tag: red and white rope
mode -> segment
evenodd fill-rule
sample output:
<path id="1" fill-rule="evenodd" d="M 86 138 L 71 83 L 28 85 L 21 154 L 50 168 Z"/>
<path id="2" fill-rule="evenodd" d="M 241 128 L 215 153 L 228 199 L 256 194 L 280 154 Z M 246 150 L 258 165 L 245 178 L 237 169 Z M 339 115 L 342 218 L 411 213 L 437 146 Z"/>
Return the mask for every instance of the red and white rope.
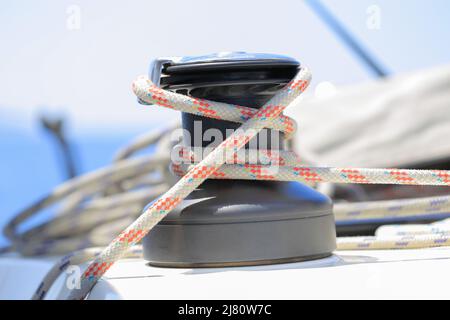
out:
<path id="1" fill-rule="evenodd" d="M 347 168 L 308 167 L 299 165 L 298 158 L 293 152 L 260 150 L 258 157 L 260 162 L 253 164 L 236 156 L 240 149 L 244 146 L 264 128 L 275 129 L 284 132 L 288 138 L 295 132 L 295 121 L 282 115 L 282 111 L 306 89 L 311 77 L 309 71 L 303 67 L 292 81 L 266 104 L 259 109 L 238 106 L 193 98 L 164 90 L 153 85 L 147 77 L 142 77 L 133 82 L 133 90 L 137 97 L 147 103 L 207 117 L 243 123 L 240 128 L 202 159 L 196 161 L 188 149 L 180 149 L 183 161 L 172 165 L 173 172 L 181 176 L 180 180 L 164 194 L 150 204 L 138 218 L 114 239 L 90 264 L 81 277 L 81 289 L 74 289 L 69 296 L 70 299 L 83 299 L 102 275 L 119 259 L 123 257 L 163 218 L 206 179 L 214 178 L 298 181 L 308 183 L 332 182 L 337 183 L 371 183 L 417 185 L 435 185 L 446 186 L 450 185 L 450 172 L 439 170 L 360 169 Z M 428 199 L 370 203 L 335 205 L 336 221 L 397 216 L 419 213 L 424 214 L 450 211 L 450 197 L 436 197 Z M 417 234 L 343 238 L 338 238 L 338 249 L 411 248 L 449 245 L 449 238 L 445 232 L 431 234 Z M 29 211 L 10 225 L 10 233 L 22 218 L 29 216 L 32 211 L 47 205 L 50 200 L 46 200 L 34 209 Z M 34 296 L 42 299 L 50 286 L 45 280 Z M 66 194 L 73 190 L 66 186 L 60 189 L 58 194 Z M 99 188 L 102 186 L 86 184 L 91 188 Z M 123 154 L 130 154 L 133 150 L 126 150 Z M 55 279 L 55 273 L 49 279 Z M 83 179 L 78 185 L 83 186 Z M 127 172 L 131 177 L 133 172 Z M 108 175 L 111 179 L 116 176 Z M 141 165 L 148 165 L 145 161 Z"/>
<path id="2" fill-rule="evenodd" d="M 70 299 L 79 299 L 84 298 L 102 275 L 119 259 L 127 252 L 128 248 L 141 240 L 152 228 L 197 187 L 219 168 L 225 161 L 233 159 L 234 154 L 244 146 L 264 128 L 271 126 L 273 122 L 279 121 L 281 112 L 296 98 L 303 92 L 309 83 L 311 75 L 307 68 L 302 68 L 291 82 L 258 110 L 237 130 L 199 163 L 191 169 L 171 188 L 162 196 L 151 204 L 134 222 L 112 241 L 110 245 L 91 263 L 83 274 L 81 280 L 81 288 L 71 292 Z M 173 93 L 165 92 L 151 84 L 150 80 L 141 78 L 132 85 L 137 96 L 147 102 L 144 98 L 170 108 L 177 107 L 187 112 L 183 107 L 187 105 L 194 106 L 215 106 L 217 110 L 224 110 L 223 115 L 227 116 L 232 114 L 231 108 L 236 108 L 208 101 L 199 100 Z M 289 127 L 288 122 L 282 122 L 285 129 Z M 215 114 L 217 118 L 223 117 Z M 146 83 L 145 87 L 142 82 Z"/>

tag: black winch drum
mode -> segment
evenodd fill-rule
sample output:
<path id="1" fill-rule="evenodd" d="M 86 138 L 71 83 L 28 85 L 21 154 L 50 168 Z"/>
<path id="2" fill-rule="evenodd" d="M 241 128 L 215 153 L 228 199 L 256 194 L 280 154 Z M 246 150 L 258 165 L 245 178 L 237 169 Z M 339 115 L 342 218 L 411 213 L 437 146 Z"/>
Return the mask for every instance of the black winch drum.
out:
<path id="1" fill-rule="evenodd" d="M 294 182 L 232 180 L 210 180 L 206 181 L 170 213 L 143 239 L 144 257 L 151 265 L 169 267 L 215 267 L 257 265 L 303 261 L 329 256 L 336 247 L 335 223 L 332 211 L 332 202 L 328 197 L 305 185 Z M 300 66 L 298 61 L 285 56 L 262 54 L 252 54 L 239 52 L 214 54 L 207 56 L 155 60 L 151 69 L 151 79 L 162 88 L 194 97 L 256 108 L 260 107 L 295 76 Z M 241 124 L 182 113 L 183 127 L 194 136 L 194 121 L 201 121 L 202 131 L 215 127 L 225 134 L 226 129 L 237 129 Z M 271 139 L 272 131 L 267 129 L 267 148 L 283 149 L 283 135 L 279 133 L 279 139 Z M 183 143 L 203 147 L 210 143 L 195 138 Z M 200 140 L 201 146 L 195 143 Z"/>

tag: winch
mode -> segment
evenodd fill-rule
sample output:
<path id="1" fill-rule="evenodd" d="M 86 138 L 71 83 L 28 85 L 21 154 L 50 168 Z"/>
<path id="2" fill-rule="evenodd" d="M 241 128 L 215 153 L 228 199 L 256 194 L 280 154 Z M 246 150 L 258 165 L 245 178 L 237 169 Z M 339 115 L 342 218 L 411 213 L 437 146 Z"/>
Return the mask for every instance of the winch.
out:
<path id="1" fill-rule="evenodd" d="M 179 204 L 143 239 L 144 257 L 152 265 L 170 267 L 219 267 L 283 263 L 321 258 L 330 255 L 336 246 L 335 226 L 331 200 L 311 187 L 298 182 L 245 180 L 218 180 L 208 179 Z M 149 79 L 162 89 L 195 98 L 259 109 L 294 78 L 301 66 L 299 62 L 287 56 L 238 52 L 212 54 L 204 56 L 155 59 L 151 66 Z M 191 150 L 201 150 L 216 145 L 225 139 L 242 124 L 189 113 L 182 113 L 183 145 Z M 271 129 L 264 129 L 245 146 L 248 151 L 266 151 L 274 153 L 285 150 L 285 136 L 282 132 Z"/>
<path id="2" fill-rule="evenodd" d="M 301 159 L 284 144 L 295 133 L 296 125 L 294 120 L 282 114 L 306 89 L 311 80 L 311 71 L 294 59 L 283 56 L 237 52 L 214 54 L 210 56 L 156 59 L 152 65 L 150 77 L 141 75 L 133 82 L 132 90 L 142 104 L 181 111 L 183 115 L 183 142 L 170 150 L 173 127 L 139 137 L 118 152 L 116 164 L 65 182 L 20 212 L 6 226 L 4 232 L 11 242 L 11 248 L 25 255 L 57 254 L 77 250 L 63 258 L 51 268 L 35 291 L 32 299 L 44 299 L 55 281 L 68 267 L 91 261 L 78 280 L 80 285 L 69 292 L 68 299 L 83 299 L 107 271 L 120 259 L 144 257 L 151 265 L 173 267 L 219 267 L 256 265 L 295 262 L 325 257 L 335 250 L 381 250 L 443 247 L 450 245 L 448 219 L 424 225 L 381 226 L 374 235 L 335 237 L 335 221 L 339 226 L 360 231 L 362 226 L 399 221 L 437 220 L 447 218 L 450 210 L 450 197 L 446 195 L 408 199 L 335 203 L 311 187 L 322 183 L 445 186 L 450 186 L 450 171 L 382 168 L 329 167 L 309 164 Z M 55 218 L 24 232 L 19 231 L 23 223 L 46 208 L 59 202 L 63 203 L 61 214 Z M 149 156 L 129 157 L 137 152 L 153 145 L 156 152 Z M 112 241 L 105 237 L 105 231 L 115 236 Z M 154 200 L 141 211 L 150 198 Z M 130 218 L 141 212 L 130 224 Z M 168 172 L 169 160 L 173 175 Z"/>

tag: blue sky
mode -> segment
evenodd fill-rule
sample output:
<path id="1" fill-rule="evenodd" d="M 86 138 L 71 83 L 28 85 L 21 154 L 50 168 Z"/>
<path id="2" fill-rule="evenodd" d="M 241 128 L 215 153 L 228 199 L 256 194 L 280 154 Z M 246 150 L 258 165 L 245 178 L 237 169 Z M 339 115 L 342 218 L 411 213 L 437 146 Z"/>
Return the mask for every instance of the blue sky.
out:
<path id="1" fill-rule="evenodd" d="M 124 2 L 97 0 L 48 1 L 0 0 L 0 147 L 3 153 L 0 159 L 0 225 L 12 214 L 27 203 L 44 194 L 61 180 L 55 150 L 36 122 L 36 117 L 43 112 L 62 114 L 69 117 L 69 135 L 76 142 L 84 171 L 93 169 L 108 163 L 114 150 L 136 134 L 163 124 L 180 114 L 169 110 L 138 106 L 130 89 L 131 80 L 147 72 L 150 58 L 160 56 L 203 54 L 220 51 L 244 51 L 286 54 L 297 58 L 312 69 L 314 78 L 313 87 L 324 80 L 339 85 L 348 85 L 372 80 L 372 76 L 324 25 L 301 0 L 256 1 L 229 0 L 225 1 L 200 0 L 194 1 L 171 0 L 159 1 L 132 0 Z M 321 0 L 392 73 L 402 73 L 450 63 L 450 2 L 445 0 Z M 67 29 L 68 8 L 73 5 L 80 9 L 80 30 Z M 380 9 L 380 30 L 367 28 L 368 8 L 374 5 Z"/>
<path id="2" fill-rule="evenodd" d="M 190 1 L 175 0 L 159 1 L 128 1 L 126 5 L 103 0 L 73 1 L 46 1 L 2 0 L 0 14 L 2 49 L 0 53 L 0 111 L 3 116 L 0 124 L 6 126 L 4 119 L 14 118 L 14 124 L 31 129 L 34 114 L 40 110 L 52 110 L 71 115 L 75 133 L 84 134 L 93 131 L 99 135 L 104 130 L 96 130 L 114 125 L 116 132 L 145 127 L 150 124 L 173 117 L 173 113 L 166 110 L 143 110 L 136 105 L 130 91 L 130 82 L 138 75 L 146 72 L 150 58 L 157 56 L 200 54 L 219 51 L 245 51 L 282 53 L 296 57 L 311 68 L 316 82 L 329 81 L 339 85 L 365 81 L 371 78 L 369 74 L 302 1 L 289 0 L 269 1 L 212 1 L 208 0 Z M 392 72 L 403 72 L 449 62 L 450 58 L 450 43 L 446 40 L 450 32 L 449 12 L 450 4 L 445 0 L 333 0 L 321 0 Z M 72 4 L 79 6 L 81 13 L 81 29 L 71 31 L 66 28 L 67 9 Z M 375 4 L 381 9 L 381 29 L 369 30 L 366 24 L 368 16 L 366 9 Z"/>

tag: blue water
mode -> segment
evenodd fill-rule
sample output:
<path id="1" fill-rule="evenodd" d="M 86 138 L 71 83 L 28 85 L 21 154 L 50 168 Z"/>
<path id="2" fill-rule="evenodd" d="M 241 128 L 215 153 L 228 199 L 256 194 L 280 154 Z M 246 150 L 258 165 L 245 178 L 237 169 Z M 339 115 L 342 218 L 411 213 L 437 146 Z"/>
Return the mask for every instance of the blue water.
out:
<path id="1" fill-rule="evenodd" d="M 15 128 L 0 128 L 0 225 L 2 229 L 6 222 L 19 211 L 31 203 L 46 195 L 51 189 L 65 180 L 59 157 L 58 150 L 49 134 L 41 130 L 31 133 Z M 130 132 L 114 136 L 84 136 L 71 139 L 77 156 L 80 172 L 86 172 L 109 164 L 117 149 L 129 142 L 135 134 Z M 0 247 L 8 243 L 1 233 L 0 238 Z M 37 218 L 34 222 L 46 219 L 45 214 Z"/>

